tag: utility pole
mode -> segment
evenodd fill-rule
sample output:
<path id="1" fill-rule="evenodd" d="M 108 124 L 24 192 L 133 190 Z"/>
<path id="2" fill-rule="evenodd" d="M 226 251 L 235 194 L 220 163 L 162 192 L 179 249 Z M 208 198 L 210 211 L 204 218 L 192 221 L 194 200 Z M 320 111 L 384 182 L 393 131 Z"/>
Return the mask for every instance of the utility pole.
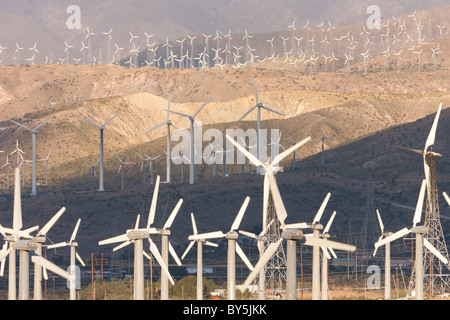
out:
<path id="1" fill-rule="evenodd" d="M 102 278 L 101 279 L 101 296 L 103 300 L 103 277 L 104 261 L 107 265 L 107 261 L 108 260 L 103 257 L 103 253 L 101 253 L 101 258 L 94 258 L 94 253 L 91 253 L 91 258 L 87 260 L 88 265 L 90 262 L 91 266 L 91 300 L 95 300 L 95 290 L 94 277 L 94 273 Z M 100 270 L 96 270 L 93 265 L 97 266 L 100 265 Z"/>

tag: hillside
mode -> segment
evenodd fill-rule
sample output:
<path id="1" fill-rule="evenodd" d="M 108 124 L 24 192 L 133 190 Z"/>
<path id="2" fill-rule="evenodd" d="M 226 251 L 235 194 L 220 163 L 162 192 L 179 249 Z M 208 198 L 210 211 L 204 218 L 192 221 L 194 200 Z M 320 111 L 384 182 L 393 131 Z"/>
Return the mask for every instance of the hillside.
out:
<path id="1" fill-rule="evenodd" d="M 285 171 L 276 176 L 291 222 L 311 219 L 328 191 L 333 194 L 324 218 L 325 222 L 333 210 L 339 211 L 332 229 L 337 239 L 355 241 L 361 237 L 367 205 L 367 180 L 372 177 L 374 184 L 374 206 L 382 211 L 386 227 L 396 230 L 410 221 L 410 211 L 397 205 L 414 206 L 423 170 L 420 158 L 398 149 L 394 145 L 422 148 L 439 104 L 444 103 L 435 146 L 444 156 L 439 162 L 438 173 L 439 191 L 450 188 L 449 163 L 444 151 L 449 147 L 448 132 L 450 117 L 448 110 L 450 99 L 449 38 L 439 39 L 442 49 L 442 64 L 436 71 L 430 66 L 419 71 L 413 68 L 396 72 L 395 64 L 385 71 L 378 57 L 370 60 L 370 72 L 365 73 L 359 64 L 355 64 L 350 72 L 341 69 L 336 72 L 307 72 L 286 68 L 275 69 L 261 65 L 254 68 L 235 68 L 196 70 L 167 70 L 152 68 L 129 69 L 116 66 L 25 65 L 0 67 L 0 150 L 10 153 L 15 147 L 17 139 L 26 159 L 31 159 L 31 134 L 8 120 L 13 119 L 33 128 L 52 114 L 52 119 L 39 130 L 37 144 L 38 158 L 44 158 L 50 150 L 49 186 L 44 186 L 45 168 L 43 161 L 38 163 L 38 197 L 29 197 L 31 169 L 27 163 L 23 200 L 24 226 L 43 225 L 63 205 L 68 210 L 49 234 L 49 242 L 66 241 L 78 218 L 82 219 L 78 238 L 80 255 L 87 257 L 91 252 L 111 254 L 111 247 L 98 247 L 98 241 L 121 233 L 132 226 L 138 213 L 146 222 L 153 186 L 143 185 L 139 159 L 136 152 L 157 156 L 165 149 L 165 131 L 161 129 L 148 135 L 143 134 L 149 129 L 165 121 L 169 95 L 172 110 L 190 114 L 211 97 L 210 102 L 196 119 L 203 122 L 203 132 L 210 128 L 224 130 L 237 127 L 235 123 L 255 102 L 252 78 L 255 77 L 260 103 L 283 113 L 285 117 L 262 112 L 262 128 L 279 129 L 282 134 L 281 145 L 291 145 L 288 133 L 297 141 L 311 135 L 312 140 L 298 151 L 296 169 L 292 169 L 292 156 L 283 161 Z M 251 196 L 251 202 L 243 222 L 243 229 L 259 232 L 261 227 L 262 177 L 241 173 L 241 165 L 227 166 L 227 178 L 212 179 L 212 166 L 200 165 L 199 182 L 192 186 L 179 182 L 179 166 L 173 166 L 174 185 L 161 185 L 155 226 L 161 227 L 180 197 L 185 201 L 172 229 L 173 244 L 180 255 L 187 244 L 186 237 L 191 231 L 189 214 L 194 211 L 200 231 L 227 230 L 246 195 Z M 122 112 L 105 129 L 105 143 L 106 193 L 91 192 L 91 172 L 84 164 L 97 162 L 98 156 L 98 130 L 78 118 L 82 116 L 102 124 L 118 112 Z M 5 186 L 6 176 L 0 178 L 3 195 L 0 200 L 1 225 L 9 226 L 12 222 L 12 200 Z M 124 191 L 120 190 L 119 164 L 116 155 L 134 163 L 126 169 Z M 319 128 L 333 138 L 326 141 L 325 168 L 320 165 L 321 137 Z M 256 127 L 256 116 L 253 112 L 238 127 L 245 129 Z M 155 172 L 165 181 L 165 156 L 156 162 Z M 173 114 L 172 121 L 178 128 L 188 128 L 188 122 Z M 441 202 L 443 216 L 450 215 L 448 207 Z M 448 219 L 442 218 L 443 230 L 449 230 Z M 373 232 L 378 232 L 376 223 L 369 225 Z M 400 245 L 392 252 L 405 253 Z M 0 160 L 3 166 L 6 156 L 2 153 Z M 219 257 L 220 248 L 210 258 Z M 252 259 L 257 258 L 255 249 Z"/>

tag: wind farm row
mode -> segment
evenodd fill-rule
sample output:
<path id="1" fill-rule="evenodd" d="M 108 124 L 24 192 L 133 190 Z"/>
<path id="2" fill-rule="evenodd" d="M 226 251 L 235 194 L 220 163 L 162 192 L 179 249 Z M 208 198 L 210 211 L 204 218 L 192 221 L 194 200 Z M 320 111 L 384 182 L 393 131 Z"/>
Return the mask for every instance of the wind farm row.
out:
<path id="1" fill-rule="evenodd" d="M 306 72 L 335 72 L 338 68 L 349 72 L 355 64 L 363 65 L 364 72 L 368 72 L 368 60 L 374 58 L 380 59 L 381 68 L 400 71 L 411 69 L 424 69 L 426 60 L 435 70 L 442 64 L 440 40 L 448 36 L 448 25 L 439 21 L 433 21 L 434 18 L 421 12 L 387 19 L 374 26 L 334 26 L 331 21 L 323 21 L 317 25 L 313 25 L 308 21 L 293 21 L 287 27 L 287 31 L 279 31 L 272 35 L 258 34 L 251 34 L 246 31 L 244 35 L 232 34 L 231 29 L 224 32 L 217 31 L 213 34 L 188 35 L 171 41 L 167 38 L 164 42 L 155 41 L 156 35 L 145 32 L 141 35 L 129 30 L 129 38 L 125 46 L 114 39 L 114 28 L 100 32 L 95 32 L 87 27 L 82 41 L 74 43 L 62 40 L 61 57 L 52 52 L 45 52 L 36 41 L 30 48 L 24 48 L 18 41 L 12 45 L 0 45 L 0 65 L 13 65 L 46 63 L 81 65 L 111 64 L 135 68 L 149 66 L 167 69 L 182 69 L 187 68 L 202 69 L 215 67 L 221 69 L 228 65 L 237 68 L 264 64 L 268 67 L 296 69 Z M 391 66 L 392 59 L 396 59 L 396 66 Z"/>

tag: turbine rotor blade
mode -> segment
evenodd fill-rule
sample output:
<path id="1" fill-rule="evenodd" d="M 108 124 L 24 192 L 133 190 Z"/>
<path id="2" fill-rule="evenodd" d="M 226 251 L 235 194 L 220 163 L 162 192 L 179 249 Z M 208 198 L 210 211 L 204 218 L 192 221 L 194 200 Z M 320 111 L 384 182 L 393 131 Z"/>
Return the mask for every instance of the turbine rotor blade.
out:
<path id="1" fill-rule="evenodd" d="M 76 257 L 82 266 L 85 266 L 85 263 L 81 257 L 78 253 L 77 251 L 76 253 Z"/>
<path id="2" fill-rule="evenodd" d="M 163 229 L 170 229 L 171 226 L 181 206 L 183 202 L 183 199 L 180 199 L 168 219 L 163 227 Z"/>
<path id="3" fill-rule="evenodd" d="M 380 229 L 381 229 L 381 233 L 385 232 L 384 231 L 384 225 L 382 221 L 381 216 L 378 209 L 376 211 L 379 223 Z"/>
<path id="4" fill-rule="evenodd" d="M 256 277 L 275 253 L 280 245 L 283 239 L 281 238 L 276 242 L 269 245 L 262 256 L 261 257 L 245 281 L 242 286 L 242 291 L 244 291 L 249 287 Z"/>
<path id="5" fill-rule="evenodd" d="M 56 222 L 65 211 L 66 209 L 67 208 L 63 207 L 55 214 L 43 228 L 39 231 L 38 235 L 40 235 L 45 236 L 46 234 Z"/>
<path id="6" fill-rule="evenodd" d="M 190 240 L 199 240 L 214 239 L 226 237 L 224 233 L 220 231 L 216 231 L 216 232 L 203 233 L 203 234 L 192 235 L 187 238 Z"/>
<path id="7" fill-rule="evenodd" d="M 188 246 L 184 253 L 183 254 L 181 258 L 183 260 L 192 247 L 195 243 L 195 241 L 191 241 Z"/>
<path id="8" fill-rule="evenodd" d="M 443 256 L 428 240 L 427 238 L 423 238 L 423 242 L 424 246 L 438 258 L 442 262 L 446 265 L 449 263 L 448 259 Z"/>
<path id="9" fill-rule="evenodd" d="M 325 228 L 323 231 L 324 234 L 328 233 L 332 223 L 336 214 L 336 211 L 334 211 Z"/>
<path id="10" fill-rule="evenodd" d="M 276 164 L 280 163 L 283 159 L 296 150 L 311 140 L 311 137 L 308 137 L 297 143 L 281 153 L 274 157 L 273 161 L 272 159 L 272 164 Z"/>
<path id="11" fill-rule="evenodd" d="M 445 191 L 444 193 L 443 191 L 443 195 L 447 202 L 450 207 L 450 198 Z"/>
<path id="12" fill-rule="evenodd" d="M 155 258 L 159 264 L 162 270 L 167 276 L 172 285 L 174 285 L 174 281 L 172 277 L 169 272 L 169 271 L 160 254 L 157 247 L 154 243 L 149 237 L 148 239 L 150 243 L 150 250 L 152 254 Z"/>
<path id="13" fill-rule="evenodd" d="M 237 242 L 235 243 L 236 247 L 236 251 L 237 253 L 249 269 L 252 271 L 254 270 L 254 268 L 245 254 Z"/>
<path id="14" fill-rule="evenodd" d="M 320 207 L 313 221 L 313 224 L 319 223 L 324 211 L 331 196 L 331 193 L 328 193 Z"/>
<path id="15" fill-rule="evenodd" d="M 435 141 L 435 137 L 438 123 L 442 107 L 442 103 L 441 103 L 436 114 L 433 124 L 428 137 L 425 145 L 424 152 L 425 154 L 427 151 L 428 147 L 433 145 Z"/>
<path id="16" fill-rule="evenodd" d="M 248 204 L 250 200 L 250 197 L 247 196 L 244 201 L 231 227 L 230 231 L 236 230 L 239 229 L 240 224 L 242 220 L 244 214 L 247 208 Z"/>
<path id="17" fill-rule="evenodd" d="M 31 257 L 31 259 L 33 263 L 37 264 L 46 269 L 49 270 L 62 277 L 69 280 L 71 279 L 71 274 L 49 261 L 42 257 L 37 255 L 36 255 Z"/>
<path id="18" fill-rule="evenodd" d="M 104 240 L 99 241 L 98 245 L 105 245 L 119 242 L 123 242 L 128 240 L 128 238 L 127 234 L 123 234 L 121 235 Z"/>
<path id="19" fill-rule="evenodd" d="M 61 243 L 57 243 L 52 245 L 47 246 L 47 249 L 53 249 L 67 246 L 69 244 L 66 242 L 59 242 Z"/>
<path id="20" fill-rule="evenodd" d="M 403 237 L 411 232 L 411 230 L 407 228 L 404 228 L 391 235 L 386 237 L 382 240 L 376 243 L 375 244 L 375 248 L 377 248 L 381 246 L 396 240 Z"/>
<path id="21" fill-rule="evenodd" d="M 424 180 L 422 180 L 422 183 L 418 199 L 417 203 L 413 220 L 413 226 L 415 227 L 421 220 L 422 213 L 424 200 L 426 187 L 427 187 L 427 182 L 424 178 Z"/>
<path id="22" fill-rule="evenodd" d="M 182 264 L 171 243 L 169 241 L 169 251 L 172 256 L 177 264 L 179 266 L 183 265 Z"/>
<path id="23" fill-rule="evenodd" d="M 150 228 L 150 224 L 151 226 L 153 224 L 156 210 L 157 201 L 159 189 L 160 180 L 160 176 L 158 174 L 155 184 L 155 186 L 153 195 L 148 219 L 147 228 Z"/>

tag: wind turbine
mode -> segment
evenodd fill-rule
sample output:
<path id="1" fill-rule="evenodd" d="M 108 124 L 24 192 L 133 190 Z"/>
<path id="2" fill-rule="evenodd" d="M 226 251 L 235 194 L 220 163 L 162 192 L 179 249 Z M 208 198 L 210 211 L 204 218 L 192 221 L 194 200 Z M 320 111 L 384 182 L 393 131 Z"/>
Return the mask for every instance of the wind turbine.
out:
<path id="1" fill-rule="evenodd" d="M 42 245 L 46 242 L 47 238 L 46 235 L 48 232 L 66 210 L 66 208 L 62 207 L 47 223 L 43 228 L 38 231 L 36 235 L 32 237 L 27 245 L 28 251 L 34 251 L 36 255 L 41 256 L 42 254 Z M 35 263 L 34 268 L 34 300 L 42 300 L 42 266 Z M 47 280 L 47 273 L 44 267 L 44 276 Z M 28 293 L 25 293 L 24 296 L 28 296 Z M 28 291 L 28 287 L 24 290 Z"/>
<path id="2" fill-rule="evenodd" d="M 92 190 L 95 190 L 95 180 L 96 174 L 95 167 L 98 165 L 99 161 L 99 159 L 96 163 L 91 165 L 92 164 L 83 164 L 86 166 L 90 167 L 92 170 Z"/>
<path id="3" fill-rule="evenodd" d="M 256 166 L 260 166 L 264 169 L 265 173 L 264 186 L 264 190 L 270 191 L 273 197 L 276 214 L 282 226 L 284 226 L 284 222 L 287 216 L 287 213 L 285 208 L 274 176 L 275 174 L 275 168 L 278 167 L 280 162 L 290 154 L 297 149 L 302 146 L 312 138 L 308 137 L 274 157 L 271 162 L 263 163 L 227 134 L 226 138 L 240 151 Z M 265 205 L 263 206 L 266 211 L 268 198 L 269 194 L 266 191 L 264 198 Z M 263 217 L 263 224 L 264 228 L 267 224 L 266 217 L 264 210 Z"/>
<path id="4" fill-rule="evenodd" d="M 51 152 L 50 150 L 48 154 L 47 154 L 46 158 L 37 160 L 38 161 L 43 161 L 45 162 L 46 170 L 46 181 L 45 185 L 48 186 L 48 175 L 49 161 L 49 157 Z"/>
<path id="5" fill-rule="evenodd" d="M 117 154 L 116 156 L 120 163 L 120 165 L 117 174 L 122 173 L 121 176 L 122 177 L 121 182 L 121 189 L 124 190 L 124 168 L 125 166 L 134 163 L 132 162 L 124 162 Z"/>
<path id="6" fill-rule="evenodd" d="M 107 121 L 102 125 L 99 125 L 91 121 L 86 119 L 79 116 L 78 117 L 83 120 L 98 128 L 100 133 L 100 164 L 99 183 L 99 187 L 98 191 L 103 192 L 104 190 L 104 167 L 103 146 L 103 132 L 106 126 L 107 125 L 116 117 L 120 114 L 120 112 L 114 116 Z"/>
<path id="7" fill-rule="evenodd" d="M 39 228 L 38 226 L 23 230 L 22 217 L 21 195 L 20 182 L 20 168 L 16 166 L 15 171 L 14 195 L 13 228 L 6 228 L 0 225 L 0 232 L 3 236 L 4 240 L 9 244 L 9 249 L 4 246 L 0 253 L 0 261 L 2 261 L 2 271 L 5 257 L 9 257 L 8 284 L 8 300 L 17 300 L 16 281 L 16 250 L 20 251 L 22 247 L 26 247 L 27 240 L 21 238 L 30 239 L 33 237 L 29 234 Z M 22 259 L 22 263 L 20 265 L 21 269 L 25 272 L 25 267 L 29 268 L 28 263 L 25 263 L 25 259 Z M 28 283 L 22 282 L 19 285 L 20 288 L 25 288 Z M 28 278 L 22 277 L 22 281 L 28 281 Z M 26 254 L 23 254 L 24 258 L 30 257 Z"/>
<path id="8" fill-rule="evenodd" d="M 10 178 L 10 171 L 12 168 L 10 163 L 9 162 L 9 155 L 7 152 L 6 157 L 6 161 L 0 169 L 4 169 L 2 168 L 6 167 L 7 173 L 7 190 L 11 189 L 10 188 L 10 182 L 9 184 Z"/>
<path id="9" fill-rule="evenodd" d="M 150 161 L 150 172 L 151 184 L 155 183 L 154 182 L 154 174 L 155 162 L 159 157 L 160 159 L 160 155 L 159 155 L 155 157 L 151 157 L 145 154 L 145 153 L 143 154 L 147 157 L 146 159 Z"/>
<path id="10" fill-rule="evenodd" d="M 31 129 L 28 127 L 13 120 L 9 120 L 19 126 L 24 128 L 32 133 L 32 148 L 33 152 L 32 161 L 32 191 L 31 196 L 36 196 L 37 194 L 36 171 L 36 136 L 39 129 L 41 127 L 55 115 L 52 115 L 42 122 L 37 126 L 33 129 Z"/>
<path id="11" fill-rule="evenodd" d="M 422 211 L 427 185 L 425 178 L 422 183 L 420 192 L 413 220 L 413 224 L 411 228 L 404 228 L 375 243 L 375 248 L 385 245 L 393 241 L 403 237 L 411 233 L 416 233 L 416 247 L 415 266 L 416 270 L 415 279 L 415 296 L 416 300 L 423 300 L 423 293 L 424 265 L 423 261 L 424 247 L 427 249 L 449 268 L 449 260 L 443 256 L 424 236 L 428 231 L 426 226 L 418 226 L 422 217 Z"/>
<path id="12" fill-rule="evenodd" d="M 141 156 L 138 152 L 137 154 L 141 160 L 141 166 L 140 171 L 143 172 L 143 183 L 144 185 L 146 180 L 145 167 L 145 162 L 151 159 L 148 156 L 147 155 L 145 159 L 142 155 Z"/>
<path id="13" fill-rule="evenodd" d="M 65 50 L 64 50 L 66 54 L 66 63 L 69 64 L 69 49 L 73 48 L 73 46 L 68 45 L 67 42 L 64 42 L 65 46 Z"/>
<path id="14" fill-rule="evenodd" d="M 449 206 L 450 206 L 450 198 L 447 194 L 446 192 L 443 192 L 444 197 L 446 200 Z"/>
<path id="15" fill-rule="evenodd" d="M 164 261 L 155 243 L 151 239 L 151 235 L 157 234 L 159 232 L 155 228 L 151 228 L 154 219 L 159 188 L 160 177 L 158 175 L 156 182 L 155 188 L 152 199 L 147 226 L 146 228 L 139 228 L 140 215 L 138 214 L 134 229 L 128 229 L 126 233 L 112 238 L 100 241 L 98 245 L 104 245 L 123 242 L 112 250 L 116 251 L 132 243 L 134 244 L 134 300 L 144 300 L 144 274 L 143 255 L 150 259 L 150 257 L 143 250 L 143 240 L 148 239 L 150 246 L 150 250 L 153 255 L 162 268 L 161 273 L 165 273 L 173 286 L 174 282 Z"/>
<path id="16" fill-rule="evenodd" d="M 320 231 L 324 227 L 320 224 L 320 220 L 331 196 L 331 193 L 328 193 L 325 198 L 315 216 L 313 221 L 310 223 L 303 222 L 285 225 L 283 229 L 294 229 L 292 230 L 301 229 L 313 229 L 313 237 L 318 238 L 320 237 Z M 314 246 L 313 251 L 313 256 L 312 279 L 312 300 L 320 300 L 320 246 Z"/>
<path id="17" fill-rule="evenodd" d="M 254 74 L 253 76 L 253 84 L 254 82 L 255 93 L 256 105 L 247 111 L 236 123 L 237 124 L 251 112 L 256 108 L 257 110 L 257 151 L 256 156 L 258 160 L 261 160 L 261 109 L 267 110 L 268 111 L 279 115 L 284 116 L 284 115 L 263 105 L 263 104 L 258 101 L 258 96 Z M 260 173 L 261 168 L 257 167 L 257 172 Z"/>
<path id="18" fill-rule="evenodd" d="M 207 241 L 204 239 L 199 239 L 195 240 L 191 240 L 187 248 L 181 257 L 182 261 L 196 242 L 197 244 L 197 296 L 197 300 L 203 300 L 203 278 L 202 274 L 203 270 L 203 259 L 202 248 L 203 244 L 214 247 L 218 247 L 218 245 L 214 243 Z M 198 231 L 193 213 L 191 213 L 191 219 L 193 231 L 193 236 L 197 235 Z"/>
<path id="19" fill-rule="evenodd" d="M 210 100 L 210 99 L 200 107 L 192 116 L 177 112 L 168 110 L 168 112 L 169 112 L 188 118 L 190 121 L 190 178 L 189 180 L 190 184 L 194 184 L 195 177 L 194 174 L 194 166 L 195 162 L 194 159 L 195 155 L 194 150 L 194 126 L 196 129 L 198 133 L 198 131 L 197 126 L 195 121 L 195 117 L 197 116 Z"/>
<path id="20" fill-rule="evenodd" d="M 151 131 L 155 130 L 164 125 L 167 125 L 167 133 L 166 140 L 167 138 L 166 150 L 167 148 L 166 155 L 166 182 L 170 184 L 172 183 L 171 174 L 171 159 L 170 136 L 171 138 L 170 128 L 171 126 L 175 128 L 176 130 L 180 130 L 171 122 L 170 117 L 170 102 L 171 98 L 169 97 L 168 101 L 167 118 L 166 122 L 162 123 L 144 133 L 147 134 L 151 132 Z"/>
<path id="21" fill-rule="evenodd" d="M 235 300 L 236 296 L 236 284 L 235 273 L 236 269 L 235 262 L 235 257 L 236 253 L 239 255 L 249 269 L 253 271 L 253 267 L 243 251 L 239 245 L 236 241 L 238 237 L 238 230 L 244 214 L 247 208 L 250 198 L 246 197 L 229 231 L 225 235 L 222 231 L 208 232 L 210 233 L 199 234 L 193 235 L 188 237 L 189 240 L 201 240 L 214 239 L 227 238 L 228 242 L 227 257 L 227 300 Z"/>
<path id="22" fill-rule="evenodd" d="M 180 199 L 167 220 L 162 229 L 156 229 L 161 236 L 161 255 L 164 262 L 167 267 L 168 265 L 168 261 L 169 251 L 172 256 L 176 262 L 178 266 L 181 266 L 182 264 L 172 245 L 169 241 L 170 229 L 175 218 L 183 202 L 183 199 Z M 166 273 L 161 273 L 161 300 L 169 300 L 169 279 Z M 150 221 L 150 226 L 154 222 Z"/>
<path id="23" fill-rule="evenodd" d="M 320 129 L 322 137 L 321 136 L 322 144 L 322 166 L 324 166 L 324 148 L 325 140 L 327 139 L 331 139 L 331 137 L 326 137 L 322 131 L 321 129 Z"/>
<path id="24" fill-rule="evenodd" d="M 85 266 L 85 264 L 81 257 L 76 251 L 76 246 L 77 248 L 78 244 L 75 240 L 79 227 L 81 220 L 82 219 L 78 219 L 78 220 L 75 227 L 70 239 L 69 242 L 62 242 L 52 245 L 51 245 L 46 248 L 51 249 L 58 248 L 68 246 L 70 247 L 70 274 L 75 273 L 75 259 L 78 259 L 82 266 Z M 76 286 L 74 286 L 70 288 L 70 300 L 76 300 Z"/>
<path id="25" fill-rule="evenodd" d="M 391 279 L 390 281 L 391 274 L 390 251 L 390 242 L 389 242 L 385 244 L 385 300 L 390 300 L 391 298 Z M 384 238 L 389 236 L 393 234 L 392 232 L 385 232 L 384 229 L 384 224 L 383 224 L 381 216 L 378 209 L 376 211 L 380 228 L 381 232 L 381 234 L 377 242 L 379 242 Z M 374 251 L 373 256 L 375 256 L 377 252 L 379 246 L 377 246 Z"/>

